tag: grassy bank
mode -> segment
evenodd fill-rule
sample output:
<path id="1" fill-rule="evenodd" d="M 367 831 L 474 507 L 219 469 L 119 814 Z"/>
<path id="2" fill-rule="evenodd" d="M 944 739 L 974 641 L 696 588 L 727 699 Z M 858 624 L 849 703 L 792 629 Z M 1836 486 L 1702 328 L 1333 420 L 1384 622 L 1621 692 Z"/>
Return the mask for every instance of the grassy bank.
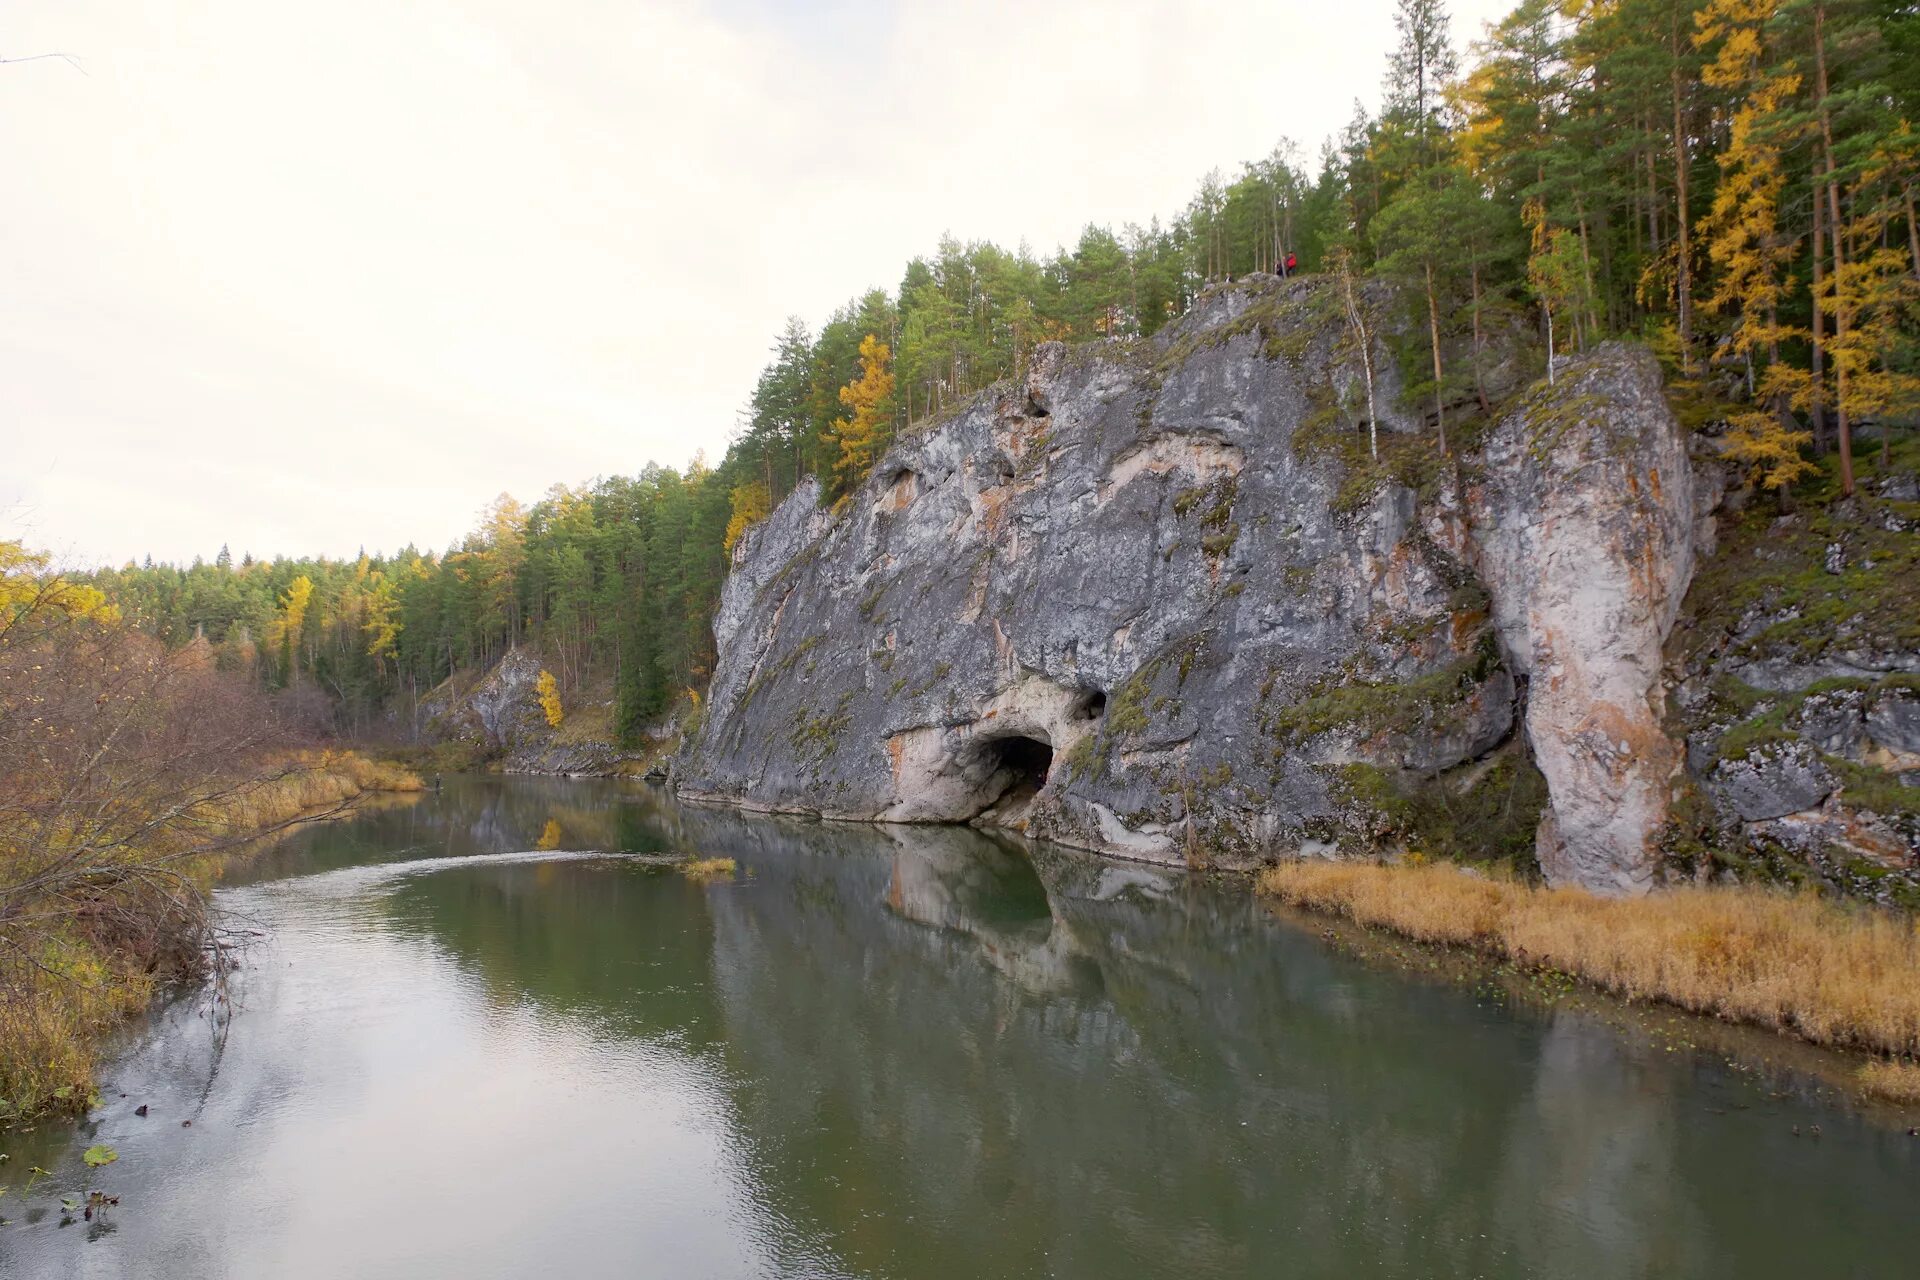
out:
<path id="1" fill-rule="evenodd" d="M 1293 905 L 1396 931 L 1422 941 L 1467 947 L 1524 965 L 1553 969 L 1628 999 L 1664 1002 L 1696 1013 L 1766 1027 L 1822 1045 L 1908 1057 L 1920 1055 L 1920 928 L 1907 916 L 1762 888 L 1678 888 L 1635 899 L 1602 899 L 1586 893 L 1471 875 L 1450 865 L 1388 866 L 1363 863 L 1300 861 L 1269 868 L 1258 879 L 1260 891 Z M 1908 1087 L 1914 1076 L 1909 1064 L 1895 1061 L 1873 1069 L 1861 1085 L 1884 1095 Z"/>
<path id="2" fill-rule="evenodd" d="M 146 846 L 113 850 L 114 865 L 51 881 L 33 895 L 17 894 L 0 933 L 0 1124 L 86 1107 L 92 1095 L 98 1046 L 111 1031 L 148 1006 L 160 981 L 197 972 L 205 964 L 205 890 L 222 866 L 260 846 L 259 838 L 342 811 L 365 792 L 421 790 L 419 778 L 399 767 L 345 752 L 308 752 L 285 757 L 228 785 L 212 786 L 174 815 L 152 815 Z M 0 841 L 0 884 L 31 884 L 38 869 L 24 857 L 8 858 Z M 118 874 L 133 867 L 137 883 Z"/>

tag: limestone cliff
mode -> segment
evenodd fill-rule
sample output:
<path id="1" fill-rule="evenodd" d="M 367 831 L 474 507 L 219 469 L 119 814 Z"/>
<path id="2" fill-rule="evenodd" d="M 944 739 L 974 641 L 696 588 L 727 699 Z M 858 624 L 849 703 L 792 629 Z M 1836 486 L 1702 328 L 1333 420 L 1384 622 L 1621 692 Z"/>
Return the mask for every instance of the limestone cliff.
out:
<path id="1" fill-rule="evenodd" d="M 1041 348 L 1021 384 L 1000 387 L 892 448 L 864 485 L 830 510 L 807 484 L 740 542 L 715 628 L 721 654 L 702 727 L 676 767 L 681 794 L 759 808 L 892 822 L 975 821 L 1139 859 L 1236 863 L 1418 840 L 1418 814 L 1435 807 L 1472 813 L 1476 789 L 1503 787 L 1495 806 L 1537 835 L 1549 877 L 1619 892 L 1648 886 L 1677 752 L 1659 722 L 1660 651 L 1691 570 L 1694 504 L 1681 433 L 1664 403 L 1650 356 L 1609 347 L 1519 405 L 1475 452 L 1438 466 L 1416 422 L 1383 415 L 1381 460 L 1369 457 L 1358 354 L 1324 282 L 1298 279 L 1217 290 L 1157 341 Z M 1387 352 L 1373 352 L 1382 406 L 1399 404 Z M 1540 759 L 1553 803 L 1540 809 L 1529 756 Z"/>

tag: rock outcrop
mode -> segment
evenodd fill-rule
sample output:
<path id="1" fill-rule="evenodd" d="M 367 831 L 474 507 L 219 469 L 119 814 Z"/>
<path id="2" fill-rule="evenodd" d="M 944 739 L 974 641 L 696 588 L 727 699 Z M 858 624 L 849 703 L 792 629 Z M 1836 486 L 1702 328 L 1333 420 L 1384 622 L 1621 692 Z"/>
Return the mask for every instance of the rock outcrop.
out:
<path id="1" fill-rule="evenodd" d="M 515 647 L 477 678 L 451 681 L 423 699 L 424 729 L 430 740 L 466 743 L 482 756 L 494 758 L 503 772 L 595 776 L 616 773 L 624 757 L 599 729 L 606 718 L 606 708 L 588 708 L 602 713 L 597 717 L 574 716 L 574 722 L 557 730 L 547 723 L 534 688 L 542 668 L 539 658 L 527 648 Z"/>
<path id="2" fill-rule="evenodd" d="M 1685 436 L 1665 403 L 1660 370 L 1650 355 L 1618 344 L 1603 347 L 1563 375 L 1556 387 L 1541 387 L 1501 418 L 1483 447 L 1468 500 L 1475 564 L 1490 593 L 1503 653 L 1516 674 L 1527 681 L 1525 727 L 1553 800 L 1539 827 L 1538 855 L 1547 880 L 1626 894 L 1651 888 L 1680 752 L 1664 728 L 1663 648 L 1693 573 L 1694 493 Z"/>
<path id="3" fill-rule="evenodd" d="M 1493 431 L 1485 453 L 1438 464 L 1422 424 L 1400 417 L 1391 358 L 1375 350 L 1382 454 L 1369 457 L 1357 351 L 1325 282 L 1306 279 L 1217 290 L 1157 341 L 1040 348 L 1020 383 L 994 389 L 895 446 L 860 488 L 829 510 L 806 484 L 739 542 L 716 625 L 720 656 L 702 727 L 675 767 L 681 795 L 764 809 L 887 822 L 978 822 L 1148 861 L 1246 863 L 1419 840 L 1409 813 L 1455 809 L 1495 777 L 1510 812 L 1532 767 L 1517 732 L 1522 712 L 1553 803 L 1517 815 L 1553 878 L 1616 893 L 1646 888 L 1676 750 L 1659 722 L 1660 649 L 1690 572 L 1693 500 L 1683 447 L 1649 356 L 1608 347 L 1532 397 Z"/>
<path id="4" fill-rule="evenodd" d="M 1800 510 L 1784 511 L 1774 498 L 1729 485 L 1710 456 L 1696 461 L 1702 491 L 1719 494 L 1717 554 L 1702 563 L 1668 648 L 1671 730 L 1685 741 L 1690 781 L 1667 845 L 1669 874 L 1808 882 L 1879 901 L 1920 907 L 1920 490 L 1910 449 L 1894 449 L 1891 469 L 1862 456 L 1863 483 L 1851 500 L 1804 502 Z"/>

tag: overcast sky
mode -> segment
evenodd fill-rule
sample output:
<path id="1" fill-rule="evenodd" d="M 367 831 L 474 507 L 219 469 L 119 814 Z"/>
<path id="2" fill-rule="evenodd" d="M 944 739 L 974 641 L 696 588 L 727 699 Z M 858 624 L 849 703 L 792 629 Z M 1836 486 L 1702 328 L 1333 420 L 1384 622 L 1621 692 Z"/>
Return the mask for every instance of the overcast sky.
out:
<path id="1" fill-rule="evenodd" d="M 819 324 L 834 306 L 871 286 L 895 287 L 903 264 L 946 233 L 1049 251 L 1093 220 L 1117 226 L 1177 212 L 1208 168 L 1231 171 L 1291 135 L 1309 158 L 1350 115 L 1355 96 L 1375 106 L 1392 29 L 1390 0 L 1302 3 L 1046 0 L 546 0 L 6 0 L 0 7 L 0 57 L 70 51 L 86 73 L 55 60 L 0 65 L 0 537 L 23 537 L 72 563 L 237 555 L 445 547 L 499 491 L 534 500 L 551 485 L 721 454 L 784 316 Z M 1508 0 L 1456 0 L 1454 30 L 1463 46 Z"/>

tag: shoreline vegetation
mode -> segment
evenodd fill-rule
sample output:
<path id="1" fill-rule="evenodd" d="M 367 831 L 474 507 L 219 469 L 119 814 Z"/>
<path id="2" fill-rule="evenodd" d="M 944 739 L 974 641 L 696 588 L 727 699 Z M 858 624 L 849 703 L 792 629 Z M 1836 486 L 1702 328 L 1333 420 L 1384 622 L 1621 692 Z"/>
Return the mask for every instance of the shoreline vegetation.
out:
<path id="1" fill-rule="evenodd" d="M 201 977 L 223 965 L 225 947 L 206 899 L 212 885 L 229 866 L 263 850 L 276 838 L 312 823 L 347 815 L 365 797 L 379 793 L 419 793 L 425 786 L 412 771 L 350 750 L 306 750 L 277 760 L 178 816 L 198 837 L 163 853 L 148 855 L 142 877 L 164 885 L 162 904 L 130 904 L 103 897 L 87 904 L 70 888 L 42 894 L 28 911 L 11 912 L 0 928 L 6 956 L 0 959 L 0 1129 L 51 1115 L 82 1113 L 93 1104 L 98 1050 L 114 1031 L 147 1010 L 165 983 Z M 21 868 L 0 859 L 1 895 L 14 895 Z"/>
<path id="2" fill-rule="evenodd" d="M 0 1126 L 48 1114 L 84 1112 L 94 1101 L 95 1054 L 109 1032 L 146 1007 L 163 983 L 223 972 L 227 939 L 207 895 L 222 866 L 273 835 L 344 811 L 368 791 L 421 789 L 412 773 L 347 752 L 322 749 L 325 716 L 308 686 L 269 689 L 251 670 L 223 664 L 203 637 L 174 648 L 132 626 L 100 590 L 52 569 L 46 556 L 0 540 Z"/>
<path id="3" fill-rule="evenodd" d="M 1853 1083 L 1862 1093 L 1891 1103 L 1920 1104 L 1920 922 L 1903 912 L 1762 886 L 1672 887 L 1644 897 L 1616 899 L 1479 874 L 1446 863 L 1386 864 L 1303 860 L 1271 866 L 1255 876 L 1256 892 L 1296 908 L 1397 934 L 1422 943 L 1459 948 L 1535 970 L 1556 972 L 1630 1002 L 1657 1003 L 1732 1023 L 1756 1026 L 1826 1048 L 1869 1052 Z"/>

